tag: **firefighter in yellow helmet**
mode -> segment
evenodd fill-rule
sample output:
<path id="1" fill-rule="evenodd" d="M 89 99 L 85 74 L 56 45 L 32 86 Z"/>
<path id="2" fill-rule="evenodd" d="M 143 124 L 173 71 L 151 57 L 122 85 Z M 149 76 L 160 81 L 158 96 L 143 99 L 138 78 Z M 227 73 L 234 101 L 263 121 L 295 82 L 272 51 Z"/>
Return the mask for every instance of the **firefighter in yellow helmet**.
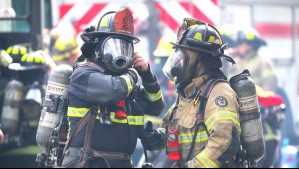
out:
<path id="1" fill-rule="evenodd" d="M 50 33 L 50 37 L 49 52 L 55 63 L 59 65 L 62 64 L 66 64 L 71 65 L 78 56 L 79 52 L 78 44 L 76 39 L 75 32 L 73 31 L 71 26 L 59 26 L 61 27 L 54 28 Z"/>
<path id="2" fill-rule="evenodd" d="M 190 18 L 186 18 L 180 27 L 177 34 L 177 40 L 174 44 L 174 48 L 167 61 L 163 69 L 164 72 L 169 78 L 177 83 L 178 98 L 176 102 L 164 117 L 162 126 L 155 132 L 147 133 L 145 137 L 148 138 L 145 144 L 149 150 L 156 150 L 161 148 L 165 145 L 162 138 L 159 140 L 157 135 L 165 136 L 167 141 L 166 148 L 169 160 L 173 160 L 178 167 L 201 168 L 228 167 L 236 167 L 235 159 L 239 146 L 240 137 L 239 106 L 237 99 L 237 95 L 226 81 L 225 75 L 220 71 L 221 63 L 220 57 L 224 57 L 234 64 L 234 60 L 223 54 L 226 47 L 217 29 L 206 23 Z M 207 91 L 211 92 L 206 100 L 202 98 Z M 208 90 L 205 86 L 210 86 Z"/>
<path id="3" fill-rule="evenodd" d="M 41 110 L 41 101 L 45 94 L 45 83 L 49 67 L 46 61 L 46 58 L 51 58 L 47 54 L 41 51 L 37 51 L 28 53 L 22 56 L 19 63 L 13 63 L 9 65 L 9 69 L 15 72 L 16 76 L 10 81 L 8 83 L 5 89 L 3 109 L 1 106 L 2 111 L 1 120 L 1 128 L 5 136 L 5 141 L 0 147 L 0 167 L 37 167 L 35 160 L 36 158 L 36 154 L 41 151 L 37 145 L 35 139 L 38 124 Z M 12 94 L 15 97 L 11 97 Z"/>

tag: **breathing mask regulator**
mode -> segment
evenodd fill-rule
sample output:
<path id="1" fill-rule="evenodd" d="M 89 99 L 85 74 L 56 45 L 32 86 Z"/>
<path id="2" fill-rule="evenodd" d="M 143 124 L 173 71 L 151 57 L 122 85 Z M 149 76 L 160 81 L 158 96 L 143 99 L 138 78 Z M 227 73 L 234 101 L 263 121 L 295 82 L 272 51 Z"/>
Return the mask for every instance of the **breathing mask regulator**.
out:
<path id="1" fill-rule="evenodd" d="M 96 46 L 95 47 L 95 52 L 96 56 L 99 60 L 105 67 L 105 68 L 114 73 L 122 73 L 126 71 L 129 68 L 133 66 L 132 59 L 134 51 L 134 48 L 133 43 L 129 38 L 113 35 L 106 38 L 101 42 L 98 42 Z"/>
<path id="2" fill-rule="evenodd" d="M 190 74 L 192 70 L 188 67 L 193 66 L 191 62 L 187 51 L 194 51 L 198 53 L 198 57 L 197 61 L 199 61 L 208 69 L 216 69 L 222 67 L 220 57 L 223 57 L 235 65 L 235 61 L 230 57 L 224 54 L 224 50 L 228 48 L 228 44 L 223 44 L 221 36 L 217 29 L 211 25 L 208 24 L 201 21 L 190 18 L 185 18 L 178 31 L 176 43 L 171 43 L 175 46 L 167 61 L 163 68 L 164 73 L 170 80 L 175 81 L 176 84 L 180 83 L 184 77 L 186 73 Z"/>
<path id="3" fill-rule="evenodd" d="M 129 8 L 126 7 L 117 12 L 113 11 L 107 13 L 100 19 L 98 24 L 97 29 L 93 28 L 90 29 L 86 32 L 81 35 L 82 40 L 87 43 L 91 43 L 94 44 L 94 49 L 97 62 L 101 65 L 107 70 L 113 73 L 120 74 L 125 72 L 129 68 L 133 66 L 132 59 L 134 52 L 134 44 L 139 42 L 140 40 L 134 36 L 133 16 Z"/>

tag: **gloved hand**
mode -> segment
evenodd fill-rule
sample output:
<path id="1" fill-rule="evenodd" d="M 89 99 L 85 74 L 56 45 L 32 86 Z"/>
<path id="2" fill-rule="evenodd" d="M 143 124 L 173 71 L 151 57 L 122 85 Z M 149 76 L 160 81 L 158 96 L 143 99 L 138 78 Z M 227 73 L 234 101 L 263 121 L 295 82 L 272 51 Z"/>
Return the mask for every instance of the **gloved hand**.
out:
<path id="1" fill-rule="evenodd" d="M 165 143 L 165 139 L 164 135 L 156 130 L 153 130 L 153 127 L 152 122 L 148 121 L 146 126 L 143 138 L 141 140 L 143 145 L 145 149 L 150 151 L 157 150 L 161 149 L 164 145 Z"/>

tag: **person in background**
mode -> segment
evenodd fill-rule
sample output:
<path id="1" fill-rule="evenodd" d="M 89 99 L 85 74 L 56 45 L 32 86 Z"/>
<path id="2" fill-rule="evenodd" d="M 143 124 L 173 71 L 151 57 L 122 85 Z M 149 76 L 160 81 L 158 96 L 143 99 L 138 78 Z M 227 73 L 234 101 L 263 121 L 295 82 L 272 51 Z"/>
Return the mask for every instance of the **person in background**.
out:
<path id="1" fill-rule="evenodd" d="M 11 63 L 8 67 L 9 70 L 13 71 L 14 76 L 7 84 L 4 93 L 4 103 L 2 107 L 1 123 L 2 130 L 5 135 L 5 141 L 0 147 L 0 167 L 37 167 L 35 160 L 36 159 L 36 155 L 40 150 L 36 143 L 35 138 L 41 111 L 41 101 L 45 94 L 45 79 L 47 76 L 51 63 L 47 62 L 47 58 L 52 58 L 42 51 L 36 51 L 34 52 L 30 52 L 24 55 L 20 59 L 20 63 Z"/>
<path id="2" fill-rule="evenodd" d="M 259 54 L 260 48 L 267 45 L 266 40 L 262 39 L 258 32 L 254 29 L 250 27 L 246 28 L 242 28 L 236 31 L 235 39 L 235 43 L 234 52 L 237 57 L 236 61 L 238 66 L 236 66 L 237 70 L 236 74 L 240 72 L 245 68 L 248 69 L 255 83 L 264 89 L 272 91 L 276 91 L 278 87 L 278 82 L 274 68 L 273 64 L 270 59 L 266 57 Z"/>

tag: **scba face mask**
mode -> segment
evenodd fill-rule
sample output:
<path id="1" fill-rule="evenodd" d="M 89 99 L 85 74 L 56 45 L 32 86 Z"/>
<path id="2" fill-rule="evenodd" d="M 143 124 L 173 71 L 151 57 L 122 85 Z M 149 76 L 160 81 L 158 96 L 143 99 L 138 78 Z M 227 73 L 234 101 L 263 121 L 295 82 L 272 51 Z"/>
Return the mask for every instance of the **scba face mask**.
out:
<path id="1" fill-rule="evenodd" d="M 110 36 L 105 39 L 101 45 L 100 50 L 102 54 L 102 61 L 106 68 L 111 71 L 115 73 L 122 73 L 124 72 L 133 65 L 132 60 L 132 59 L 134 51 L 133 41 L 128 38 L 117 36 Z"/>
<path id="2" fill-rule="evenodd" d="M 176 84 L 180 82 L 183 78 L 183 74 L 185 62 L 186 56 L 185 52 L 180 48 L 175 48 L 171 53 L 163 68 L 163 71 L 164 73 L 170 80 L 175 82 Z"/>

